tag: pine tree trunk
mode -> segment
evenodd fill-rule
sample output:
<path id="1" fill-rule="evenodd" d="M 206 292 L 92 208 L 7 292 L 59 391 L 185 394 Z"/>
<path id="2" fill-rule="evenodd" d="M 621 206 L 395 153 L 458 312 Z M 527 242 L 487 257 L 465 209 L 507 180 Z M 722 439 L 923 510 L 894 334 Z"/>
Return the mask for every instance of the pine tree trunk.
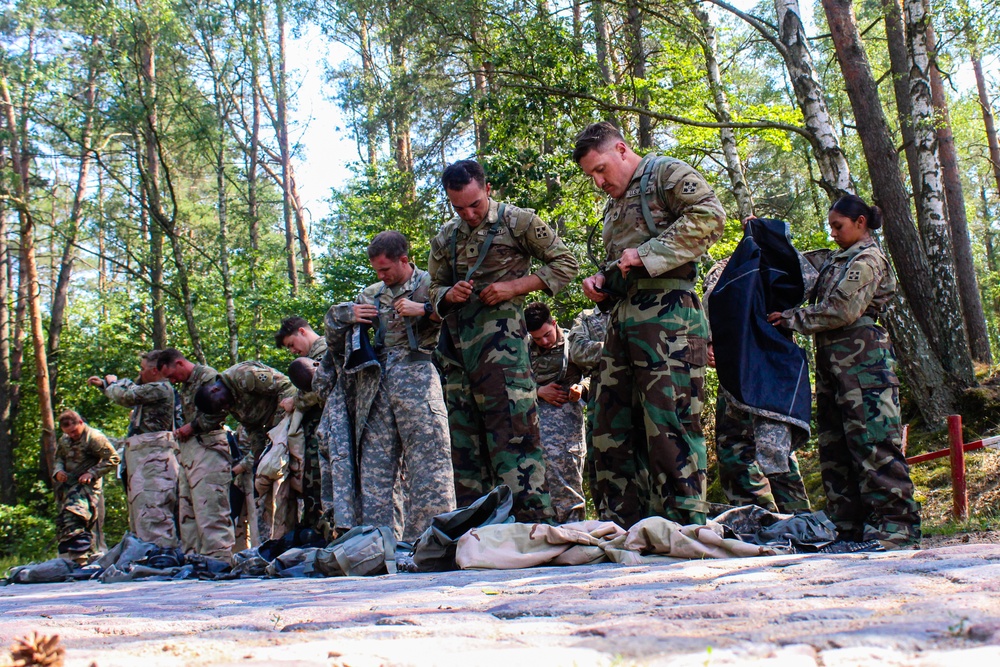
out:
<path id="1" fill-rule="evenodd" d="M 947 98 L 937 60 L 936 35 L 928 13 L 927 26 L 927 48 L 932 57 L 930 72 L 930 80 L 933 106 L 936 112 L 936 130 L 948 218 L 961 306 L 972 358 L 976 361 L 987 364 L 992 362 L 989 338 L 976 274 L 965 206 L 964 193 L 959 170 L 958 158 L 951 126 Z"/>
<path id="2" fill-rule="evenodd" d="M 912 106 L 909 94 L 909 70 L 905 31 L 900 0 L 881 0 L 885 10 L 885 29 L 893 79 L 893 86 L 899 126 L 908 169 L 911 189 L 916 197 L 919 192 L 919 170 L 917 165 L 916 150 L 912 122 Z"/>
<path id="3" fill-rule="evenodd" d="M 983 70 L 981 58 L 977 55 L 972 60 L 977 84 L 978 96 L 988 141 L 989 154 L 998 193 L 1000 196 L 1000 142 L 998 138 L 990 99 L 987 91 L 986 82 Z"/>
<path id="4" fill-rule="evenodd" d="M 375 69 L 366 16 L 358 12 L 360 49 L 362 64 L 362 76 L 365 93 L 365 139 L 367 150 L 367 163 L 369 167 L 374 167 L 378 160 L 378 153 L 376 111 L 374 102 L 370 99 L 374 86 Z M 476 127 L 477 143 L 478 149 L 479 134 L 480 130 L 477 123 Z"/>
<path id="5" fill-rule="evenodd" d="M 823 0 L 822 4 L 829 24 L 837 56 L 855 117 L 866 119 L 858 127 L 876 201 L 885 214 L 885 239 L 899 278 L 900 287 L 916 320 L 928 343 L 928 381 L 941 383 L 927 385 L 927 389 L 944 405 L 953 406 L 958 391 L 974 383 L 971 360 L 964 337 L 956 338 L 954 330 L 949 329 L 951 319 L 942 315 L 949 302 L 957 306 L 957 295 L 944 293 L 931 278 L 931 269 L 920 238 L 910 214 L 909 200 L 899 167 L 897 155 L 881 105 L 876 84 L 858 30 L 850 0 Z M 922 404 L 920 409 L 933 418 L 940 416 L 934 406 Z M 934 364 L 940 364 L 944 372 L 943 378 L 933 372 Z"/>
<path id="6" fill-rule="evenodd" d="M 291 156 L 288 136 L 287 113 L 287 86 L 285 52 L 286 30 L 284 8 L 284 0 L 277 0 L 275 4 L 278 36 L 278 70 L 275 74 L 272 68 L 272 84 L 276 92 L 277 122 L 277 131 L 281 164 L 282 210 L 282 216 L 285 235 L 285 244 L 286 264 L 290 290 L 290 294 L 294 299 L 298 294 L 298 276 L 294 242 L 293 216 L 289 167 Z"/>
<path id="7" fill-rule="evenodd" d="M 626 25 L 629 56 L 631 63 L 631 72 L 634 84 L 639 87 L 636 98 L 636 104 L 640 109 L 649 110 L 650 102 L 650 97 L 645 79 L 646 75 L 646 53 L 644 41 L 643 16 L 638 0 L 626 0 L 627 14 Z M 651 116 L 640 112 L 638 119 L 638 148 L 647 150 L 653 148 L 652 123 Z"/>
<path id="8" fill-rule="evenodd" d="M 708 14 L 699 4 L 693 4 L 692 10 L 699 22 L 701 30 L 701 44 L 705 59 L 709 84 L 715 103 L 715 115 L 719 122 L 728 123 L 732 121 L 728 98 L 722 81 L 716 54 L 716 34 Z M 735 132 L 730 128 L 720 128 L 719 133 L 728 175 L 732 186 L 738 209 L 738 214 L 740 221 L 753 215 L 753 203 L 749 189 L 745 179 L 742 162 L 738 152 Z"/>
<path id="9" fill-rule="evenodd" d="M 10 253 L 8 244 L 7 211 L 5 205 L 0 201 L 0 503 L 13 506 L 16 502 L 16 491 L 14 473 L 14 452 L 12 435 L 11 406 L 11 379 L 10 310 L 8 301 L 10 288 Z M 0 161 L 3 161 L 4 148 L 0 147 Z"/>

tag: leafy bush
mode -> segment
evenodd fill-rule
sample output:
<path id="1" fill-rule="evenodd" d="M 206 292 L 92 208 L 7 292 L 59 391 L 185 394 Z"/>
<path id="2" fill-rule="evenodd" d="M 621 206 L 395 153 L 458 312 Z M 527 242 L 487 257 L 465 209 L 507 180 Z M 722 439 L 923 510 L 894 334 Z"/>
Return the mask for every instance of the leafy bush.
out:
<path id="1" fill-rule="evenodd" d="M 0 558 L 16 558 L 22 561 L 41 560 L 54 555 L 55 546 L 55 526 L 53 521 L 33 515 L 26 507 L 16 506 L 0 505 Z"/>

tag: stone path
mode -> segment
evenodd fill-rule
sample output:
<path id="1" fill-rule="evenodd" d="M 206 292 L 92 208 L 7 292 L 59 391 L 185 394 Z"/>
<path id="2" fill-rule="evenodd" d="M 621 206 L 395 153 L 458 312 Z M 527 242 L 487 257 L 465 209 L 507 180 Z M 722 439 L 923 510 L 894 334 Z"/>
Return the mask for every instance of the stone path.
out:
<path id="1" fill-rule="evenodd" d="M 837 556 L 803 556 L 681 562 L 628 568 L 611 564 L 498 572 L 478 571 L 363 578 L 102 584 L 88 583 L 0 587 L 0 640 L 5 645 L 31 631 L 60 634 L 67 651 L 67 666 L 254 665 L 312 665 L 362 667 L 386 665 L 421 665 L 522 667 L 660 665 L 696 666 L 739 664 L 840 667 L 850 665 L 1000 665 L 1000 544 L 974 544 L 908 552 Z"/>

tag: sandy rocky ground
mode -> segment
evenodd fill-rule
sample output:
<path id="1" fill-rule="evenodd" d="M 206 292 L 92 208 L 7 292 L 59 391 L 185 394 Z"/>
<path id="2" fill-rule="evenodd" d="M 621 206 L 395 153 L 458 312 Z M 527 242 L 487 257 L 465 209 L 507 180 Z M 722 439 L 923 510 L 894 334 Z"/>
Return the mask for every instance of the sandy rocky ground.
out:
<path id="1" fill-rule="evenodd" d="M 309 665 L 371 667 L 386 665 L 426 665 L 514 667 L 576 665 L 820 665 L 824 667 L 855 665 L 1000 665 L 1000 544 L 956 538 L 954 545 L 883 554 L 826 556 L 822 555 L 676 562 L 637 567 L 603 565 L 509 571 L 476 571 L 363 578 L 102 584 L 90 583 L 0 587 L 0 641 L 5 645 L 31 631 L 62 635 L 67 666 L 254 665 Z"/>

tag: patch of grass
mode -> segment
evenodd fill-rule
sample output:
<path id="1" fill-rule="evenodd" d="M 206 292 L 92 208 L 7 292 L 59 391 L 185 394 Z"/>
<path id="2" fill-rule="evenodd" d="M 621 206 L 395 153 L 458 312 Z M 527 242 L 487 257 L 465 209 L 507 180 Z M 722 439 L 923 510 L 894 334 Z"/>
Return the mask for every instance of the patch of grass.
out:
<path id="1" fill-rule="evenodd" d="M 1000 515 L 990 512 L 985 512 L 961 522 L 952 520 L 934 524 L 926 524 L 922 526 L 922 533 L 926 536 L 940 535 L 945 536 L 974 532 L 982 532 L 1000 530 Z"/>

